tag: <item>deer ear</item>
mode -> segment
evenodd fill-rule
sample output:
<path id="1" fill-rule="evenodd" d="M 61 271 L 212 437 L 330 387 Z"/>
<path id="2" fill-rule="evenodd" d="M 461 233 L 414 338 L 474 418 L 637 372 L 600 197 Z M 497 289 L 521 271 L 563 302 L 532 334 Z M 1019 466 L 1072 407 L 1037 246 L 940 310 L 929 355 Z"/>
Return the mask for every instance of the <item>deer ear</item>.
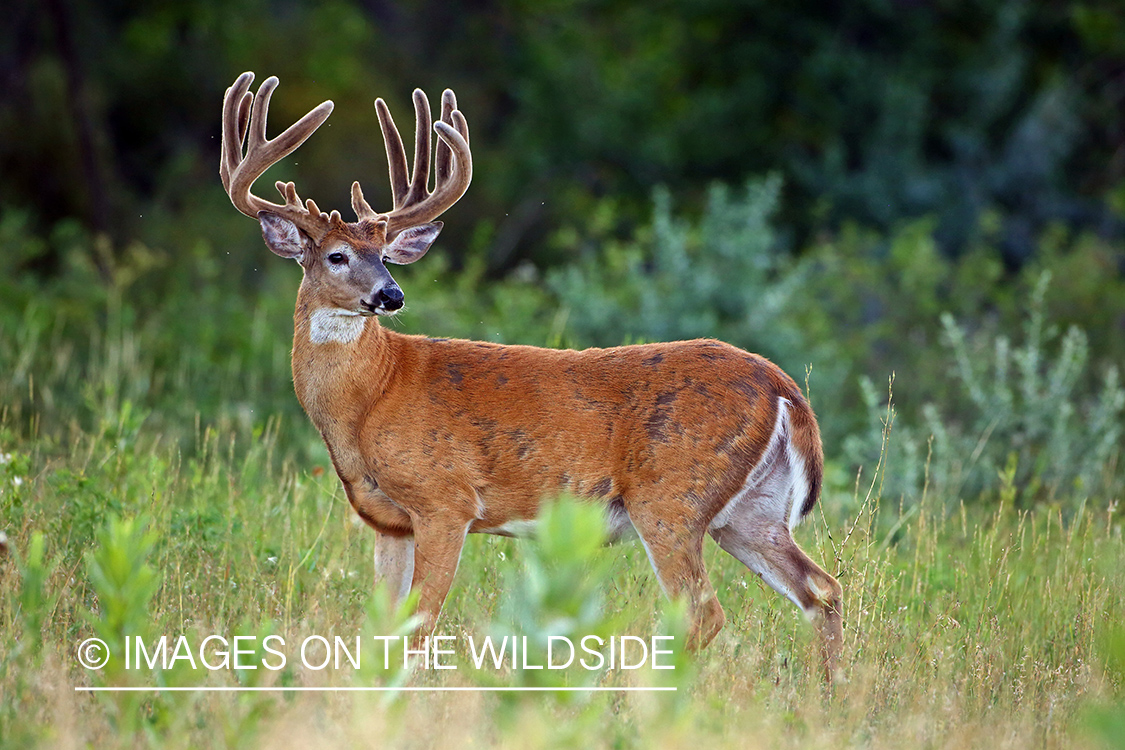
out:
<path id="1" fill-rule="evenodd" d="M 442 222 L 436 221 L 404 229 L 398 233 L 393 240 L 384 247 L 383 253 L 390 262 L 398 264 L 408 264 L 419 260 L 428 250 L 437 237 L 443 226 Z"/>
<path id="2" fill-rule="evenodd" d="M 296 259 L 299 263 L 311 243 L 309 239 L 292 221 L 273 213 L 266 211 L 260 211 L 258 215 L 265 243 L 271 251 L 283 258 Z"/>

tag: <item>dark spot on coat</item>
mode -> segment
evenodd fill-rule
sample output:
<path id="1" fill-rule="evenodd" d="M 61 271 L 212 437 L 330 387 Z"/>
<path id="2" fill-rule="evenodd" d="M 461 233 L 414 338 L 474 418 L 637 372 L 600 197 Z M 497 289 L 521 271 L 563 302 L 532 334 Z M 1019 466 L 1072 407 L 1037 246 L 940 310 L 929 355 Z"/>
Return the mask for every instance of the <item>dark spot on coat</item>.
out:
<path id="1" fill-rule="evenodd" d="M 448 378 L 451 383 L 458 386 L 463 380 L 463 373 L 459 365 L 452 363 L 448 363 L 446 367 Z"/>
<path id="2" fill-rule="evenodd" d="M 428 338 L 427 340 L 432 343 L 446 343 L 450 340 L 447 338 Z"/>
<path id="3" fill-rule="evenodd" d="M 504 435 L 515 447 L 518 458 L 523 459 L 530 455 L 534 448 L 534 442 L 528 438 L 527 433 L 521 429 L 507 430 Z"/>
<path id="4" fill-rule="evenodd" d="M 651 413 L 645 423 L 645 428 L 649 439 L 653 441 L 661 441 L 665 438 L 664 427 L 669 418 L 667 412 L 662 410 L 657 409 Z"/>
<path id="5" fill-rule="evenodd" d="M 613 485 L 613 481 L 611 477 L 605 477 L 597 482 L 591 489 L 591 495 L 599 497 L 603 497 L 607 495 L 612 491 Z"/>
<path id="6" fill-rule="evenodd" d="M 754 381 L 764 390 L 775 385 L 776 381 L 771 372 L 759 363 L 760 365 L 754 368 L 752 377 Z"/>
<path id="7" fill-rule="evenodd" d="M 494 437 L 497 429 L 497 422 L 493 419 L 485 417 L 471 419 L 471 423 L 480 431 L 485 439 L 490 439 Z"/>
<path id="8" fill-rule="evenodd" d="M 576 400 L 580 402 L 586 408 L 593 412 L 602 412 L 611 408 L 612 406 L 610 403 L 590 396 L 584 392 L 578 392 L 575 396 Z"/>
<path id="9" fill-rule="evenodd" d="M 646 366 L 651 367 L 655 366 L 661 363 L 664 359 L 664 355 L 658 352 L 652 356 L 643 360 L 643 364 Z"/>
<path id="10" fill-rule="evenodd" d="M 752 408 L 762 394 L 760 384 L 748 382 L 744 380 L 738 380 L 730 384 L 733 388 L 744 395 Z"/>
<path id="11" fill-rule="evenodd" d="M 679 394 L 674 391 L 668 391 L 661 394 L 656 398 L 655 407 L 649 415 L 645 422 L 646 433 L 651 441 L 663 441 L 666 436 L 665 427 L 671 415 L 671 411 L 668 407 L 677 400 Z"/>
<path id="12" fill-rule="evenodd" d="M 508 379 L 504 374 L 499 374 L 496 379 L 496 383 L 497 387 L 502 387 L 508 383 Z"/>

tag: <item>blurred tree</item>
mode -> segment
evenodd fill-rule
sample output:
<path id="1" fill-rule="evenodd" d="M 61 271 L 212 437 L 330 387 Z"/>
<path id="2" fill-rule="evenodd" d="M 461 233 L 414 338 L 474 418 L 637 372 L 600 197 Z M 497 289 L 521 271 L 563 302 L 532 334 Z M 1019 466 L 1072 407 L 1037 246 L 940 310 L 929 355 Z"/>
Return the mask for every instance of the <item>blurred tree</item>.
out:
<path id="1" fill-rule="evenodd" d="M 622 232 L 646 220 L 652 185 L 665 183 L 680 202 L 702 212 L 710 182 L 741 183 L 751 174 L 779 171 L 788 185 L 778 218 L 794 243 L 850 220 L 885 231 L 909 217 L 935 214 L 938 242 L 953 253 L 973 243 L 982 211 L 995 211 L 1006 260 L 1020 264 L 1032 252 L 1038 229 L 1052 220 L 1120 237 L 1125 204 L 1125 35 L 1117 0 L 1026 2 L 1019 0 L 868 0 L 779 4 L 758 0 L 658 0 L 643 4 L 618 0 L 282 0 L 51 0 L 10 2 L 0 36 L 0 202 L 27 210 L 42 230 L 69 216 L 118 241 L 139 237 L 155 242 L 228 230 L 216 173 L 219 96 L 236 74 L 248 68 L 284 81 L 273 107 L 273 133 L 325 97 L 340 102 L 328 128 L 269 177 L 294 178 L 323 205 L 347 206 L 347 185 L 356 177 L 385 200 L 382 150 L 369 101 L 382 94 L 401 118 L 409 117 L 409 89 L 454 87 L 473 127 L 477 178 L 442 241 L 456 251 L 486 247 L 492 269 L 569 260 L 542 239 L 560 225 L 580 226 L 603 195 L 620 196 Z"/>

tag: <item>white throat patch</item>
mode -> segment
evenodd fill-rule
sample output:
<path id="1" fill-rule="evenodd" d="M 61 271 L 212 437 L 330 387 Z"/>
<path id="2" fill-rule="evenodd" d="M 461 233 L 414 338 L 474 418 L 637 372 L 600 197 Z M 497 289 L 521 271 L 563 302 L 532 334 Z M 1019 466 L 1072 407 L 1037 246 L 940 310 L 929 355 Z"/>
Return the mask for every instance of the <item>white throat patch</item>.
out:
<path id="1" fill-rule="evenodd" d="M 331 342 L 346 344 L 357 340 L 363 331 L 366 319 L 358 313 L 340 308 L 326 307 L 314 310 L 310 316 L 310 341 L 315 344 L 323 344 Z"/>

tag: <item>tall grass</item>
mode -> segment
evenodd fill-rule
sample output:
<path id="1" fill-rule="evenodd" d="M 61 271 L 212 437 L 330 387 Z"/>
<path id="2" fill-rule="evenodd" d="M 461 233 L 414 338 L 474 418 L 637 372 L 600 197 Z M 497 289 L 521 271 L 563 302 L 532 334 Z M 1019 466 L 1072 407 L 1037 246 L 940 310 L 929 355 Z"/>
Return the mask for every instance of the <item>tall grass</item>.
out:
<path id="1" fill-rule="evenodd" d="M 1044 323 L 1005 349 L 983 331 L 956 341 L 964 323 L 945 325 L 949 347 L 964 347 L 966 367 L 1020 361 L 1006 418 L 981 441 L 982 424 L 956 405 L 971 377 L 934 397 L 933 417 L 906 419 L 872 396 L 869 425 L 856 435 L 866 464 L 857 476 L 831 440 L 825 496 L 796 536 L 845 585 L 845 683 L 828 692 L 820 682 L 812 630 L 795 608 L 709 542 L 706 561 L 729 623 L 705 654 L 671 656 L 675 670 L 474 670 L 467 637 L 526 635 L 536 649 L 549 634 L 683 635 L 683 606 L 663 600 L 642 548 L 629 544 L 601 548 L 580 508 L 561 505 L 538 541 L 471 537 L 437 632 L 452 636 L 454 670 L 407 670 L 364 659 L 362 669 L 303 668 L 292 647 L 308 636 L 396 635 L 410 630 L 409 610 L 391 607 L 386 591 L 372 589 L 372 533 L 355 519 L 331 468 L 326 451 L 289 392 L 287 325 L 295 269 L 264 272 L 253 300 L 223 300 L 221 276 L 201 263 L 152 300 L 125 267 L 111 289 L 81 292 L 78 273 L 47 295 L 13 293 L 0 300 L 0 344 L 0 529 L 8 538 L 0 564 L 0 746 L 432 746 L 437 745 L 650 747 L 1063 747 L 1116 742 L 1125 705 L 1125 556 L 1113 430 L 1120 430 L 1120 389 L 1108 379 L 1100 403 L 1067 374 L 1086 366 L 1077 343 L 1053 345 Z M 95 635 L 120 650 L 127 635 L 152 643 L 162 635 L 199 644 L 207 635 L 254 636 L 243 663 L 262 664 L 264 636 L 277 634 L 290 646 L 285 669 L 194 669 L 182 661 L 148 670 L 82 669 L 77 645 Z M 463 316 L 430 331 L 520 338 L 507 327 L 535 317 L 540 343 L 566 339 L 566 322 L 531 311 L 544 300 L 531 283 L 476 290 L 472 267 L 461 289 L 442 283 L 415 295 L 420 317 L 456 307 Z M 516 693 L 87 693 L 75 686 L 483 687 L 562 685 L 675 687 L 676 692 Z M 1052 475 L 1057 446 L 1086 432 L 1090 470 Z M 951 461 L 982 444 L 982 462 L 973 482 L 952 481 Z M 812 399 L 823 415 L 833 410 L 814 376 Z M 1051 422 L 1052 391 L 1074 410 Z M 93 305 L 93 320 L 65 301 L 70 292 Z M 931 374 L 898 372 L 897 388 Z M 191 290 L 220 286 L 201 301 Z M 1040 416 L 1018 409 L 1024 396 Z"/>
<path id="2" fill-rule="evenodd" d="M 415 686 L 514 684 L 529 675 L 473 671 L 463 638 L 505 629 L 531 635 L 565 612 L 577 628 L 601 633 L 608 616 L 619 633 L 646 636 L 675 631 L 675 607 L 662 600 L 641 548 L 629 544 L 589 550 L 575 544 L 471 538 L 438 632 L 459 637 L 454 671 L 404 673 L 305 669 L 292 657 L 285 670 L 88 672 L 76 663 L 75 647 L 87 637 L 186 635 L 196 644 L 207 635 L 280 635 L 293 644 L 310 634 L 390 634 L 404 624 L 371 589 L 371 536 L 354 518 L 324 460 L 298 463 L 278 451 L 278 422 L 263 430 L 203 430 L 190 456 L 133 420 L 125 405 L 102 430 L 76 433 L 60 450 L 41 447 L 41 441 L 5 439 L 0 499 L 13 554 L 0 565 L 0 718 L 0 740 L 10 746 L 148 744 L 167 747 L 367 744 L 376 736 L 409 747 L 445 742 L 552 747 L 577 738 L 598 746 L 946 746 L 984 745 L 1064 747 L 1087 741 L 1122 689 L 1103 648 L 1111 624 L 1125 621 L 1125 548 L 1114 506 L 1093 497 L 1070 519 L 1059 508 L 1016 509 L 1012 473 L 982 502 L 967 506 L 928 494 L 906 513 L 880 495 L 878 475 L 854 492 L 831 491 L 798 539 L 839 575 L 845 587 L 847 684 L 826 695 L 816 673 L 811 630 L 791 605 L 711 544 L 707 560 L 729 623 L 709 650 L 698 658 L 678 658 L 673 676 L 651 672 L 594 674 L 596 685 L 673 684 L 676 694 L 589 694 L 576 701 L 553 695 L 434 694 L 368 695 L 89 694 L 72 691 L 80 685 L 379 685 L 404 680 Z M 580 615 L 572 607 L 575 592 L 603 600 L 596 612 Z"/>

